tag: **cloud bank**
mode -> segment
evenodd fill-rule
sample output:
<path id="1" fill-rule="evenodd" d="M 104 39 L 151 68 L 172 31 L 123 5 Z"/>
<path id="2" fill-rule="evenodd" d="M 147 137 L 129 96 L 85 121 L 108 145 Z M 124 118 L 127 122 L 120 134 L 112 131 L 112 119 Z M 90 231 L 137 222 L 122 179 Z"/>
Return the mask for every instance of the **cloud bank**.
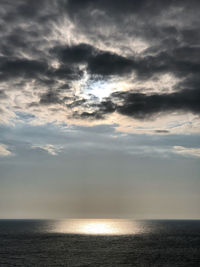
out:
<path id="1" fill-rule="evenodd" d="M 110 1 L 70 0 L 66 1 L 44 0 L 37 3 L 31 0 L 27 1 L 22 0 L 14 2 L 9 0 L 1 2 L 1 14 L 2 22 L 1 26 L 0 63 L 0 87 L 1 123 L 15 123 L 18 118 L 18 112 L 24 112 L 33 118 L 29 121 L 34 124 L 52 123 L 62 123 L 84 125 L 93 125 L 102 123 L 121 122 L 121 129 L 130 124 L 134 130 L 135 120 L 143 127 L 144 121 L 149 122 L 162 117 L 166 124 L 160 129 L 163 133 L 170 133 L 168 121 L 173 122 L 175 116 L 181 118 L 182 114 L 189 114 L 191 119 L 187 122 L 191 127 L 185 128 L 186 133 L 196 132 L 198 127 L 200 111 L 199 105 L 200 101 L 200 66 L 198 58 L 200 51 L 199 42 L 200 38 L 198 9 L 200 4 L 196 0 L 176 2 L 170 0 L 163 2 L 157 0 L 127 1 Z M 151 132 L 161 134 L 152 127 Z M 181 131 L 181 127 L 176 127 L 176 132 Z"/>

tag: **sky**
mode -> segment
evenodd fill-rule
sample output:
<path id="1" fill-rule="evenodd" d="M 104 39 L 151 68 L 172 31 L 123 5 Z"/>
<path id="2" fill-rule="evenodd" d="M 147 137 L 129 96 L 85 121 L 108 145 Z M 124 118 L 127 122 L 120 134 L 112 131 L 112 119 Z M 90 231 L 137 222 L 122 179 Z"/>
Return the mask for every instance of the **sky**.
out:
<path id="1" fill-rule="evenodd" d="M 200 4 L 198 0 L 167 1 L 153 0 L 25 0 L 1 0 L 0 7 L 0 218 L 124 218 L 147 219 L 200 219 L 200 65 L 199 61 L 200 49 L 200 21 L 199 12 Z"/>

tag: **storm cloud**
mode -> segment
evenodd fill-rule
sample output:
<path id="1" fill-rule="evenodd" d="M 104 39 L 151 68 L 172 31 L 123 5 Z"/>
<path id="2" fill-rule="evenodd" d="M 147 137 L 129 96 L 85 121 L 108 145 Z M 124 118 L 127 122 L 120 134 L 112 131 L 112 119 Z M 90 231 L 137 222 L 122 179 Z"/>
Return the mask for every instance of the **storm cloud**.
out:
<path id="1" fill-rule="evenodd" d="M 13 98 L 13 94 L 19 94 L 24 104 L 19 107 L 39 117 L 52 111 L 48 108 L 56 105 L 58 116 L 60 110 L 67 120 L 73 119 L 104 120 L 111 114 L 119 114 L 142 120 L 150 119 L 174 112 L 199 114 L 199 83 L 200 65 L 198 57 L 200 51 L 199 42 L 199 17 L 197 13 L 199 2 L 194 0 L 177 2 L 170 0 L 163 2 L 157 0 L 147 1 L 112 1 L 71 0 L 65 1 L 43 0 L 39 2 L 21 0 L 17 2 L 5 1 L 1 2 L 1 23 L 0 66 L 1 100 Z M 20 106 L 12 102 L 9 108 L 15 113 L 15 108 Z M 170 83 L 162 80 L 165 74 L 172 78 Z M 127 85 L 126 89 L 122 88 L 122 82 Z M 111 84 L 112 88 L 107 92 L 107 87 Z M 8 109 L 3 106 L 2 110 Z"/>
<path id="2" fill-rule="evenodd" d="M 108 98 L 96 106 L 97 111 L 89 113 L 84 112 L 79 116 L 83 117 L 94 118 L 102 118 L 108 114 L 113 112 L 117 112 L 123 115 L 133 117 L 140 120 L 152 118 L 154 116 L 162 113 L 179 112 L 191 112 L 195 114 L 200 114 L 200 90 L 182 90 L 182 91 L 169 94 L 156 94 L 148 95 L 140 93 L 128 92 L 117 92 L 112 94 L 110 98 Z"/>

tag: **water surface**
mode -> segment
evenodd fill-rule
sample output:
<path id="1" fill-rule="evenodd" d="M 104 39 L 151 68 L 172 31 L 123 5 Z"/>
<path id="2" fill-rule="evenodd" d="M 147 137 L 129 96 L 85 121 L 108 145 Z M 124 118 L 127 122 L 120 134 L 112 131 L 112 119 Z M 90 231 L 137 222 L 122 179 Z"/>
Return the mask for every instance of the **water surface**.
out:
<path id="1" fill-rule="evenodd" d="M 181 220 L 151 221 L 117 220 L 100 220 L 84 219 L 82 220 L 0 220 L 0 266 L 105 266 L 155 266 L 160 267 L 193 266 L 200 267 L 200 221 L 185 221 Z"/>

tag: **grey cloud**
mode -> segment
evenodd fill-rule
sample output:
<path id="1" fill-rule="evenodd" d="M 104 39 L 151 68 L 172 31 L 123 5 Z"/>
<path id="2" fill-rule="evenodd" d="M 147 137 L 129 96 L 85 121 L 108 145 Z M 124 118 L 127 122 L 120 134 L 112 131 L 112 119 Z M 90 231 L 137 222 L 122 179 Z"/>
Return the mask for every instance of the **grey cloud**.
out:
<path id="1" fill-rule="evenodd" d="M 104 76 L 105 75 L 120 75 L 127 74 L 133 70 L 133 64 L 132 60 L 126 58 L 116 54 L 110 52 L 102 51 L 90 45 L 83 43 L 76 45 L 70 46 L 55 47 L 49 51 L 57 56 L 63 64 L 78 64 L 83 63 L 87 64 L 88 70 L 91 74 L 96 74 Z"/>
<path id="2" fill-rule="evenodd" d="M 100 50 L 90 45 L 84 44 L 83 43 L 78 45 L 65 47 L 56 47 L 53 49 L 51 51 L 58 56 L 63 63 L 68 64 L 83 63 L 87 64 L 88 71 L 92 74 L 103 75 L 101 76 L 114 75 L 126 75 L 134 71 L 137 73 L 138 77 L 142 79 L 147 78 L 151 78 L 154 74 L 159 73 L 166 73 L 171 72 L 179 76 L 183 76 L 187 75 L 191 73 L 199 73 L 200 69 L 200 65 L 197 59 L 200 51 L 198 47 L 182 47 L 176 48 L 172 50 L 159 53 L 155 55 L 149 55 L 141 57 L 124 57 L 115 53 Z"/>
<path id="3" fill-rule="evenodd" d="M 170 131 L 166 130 L 155 130 L 156 133 L 162 134 L 166 134 L 170 133 Z"/>
<path id="4" fill-rule="evenodd" d="M 114 112 L 140 119 L 147 119 L 153 116 L 174 111 L 199 113 L 199 80 L 200 66 L 198 58 L 200 50 L 198 45 L 199 33 L 198 20 L 197 12 L 199 5 L 199 1 L 181 1 L 137 0 L 133 1 L 107 0 L 73 0 L 63 1 L 48 0 L 36 1 L 30 0 L 26 1 L 22 0 L 15 2 L 7 0 L 2 2 L 1 15 L 2 19 L 1 33 L 2 43 L 0 47 L 1 52 L 0 65 L 0 82 L 6 81 L 9 89 L 9 82 L 16 83 L 17 90 L 30 80 L 34 82 L 34 86 L 31 90 L 39 97 L 38 103 L 33 102 L 26 106 L 58 104 L 71 109 L 81 107 L 81 111 L 77 110 L 73 113 L 75 118 L 103 119 L 106 115 Z M 118 91 L 99 102 L 93 98 L 93 101 L 77 96 L 72 98 L 74 88 L 72 83 L 81 79 L 84 74 L 81 66 L 84 65 L 88 75 L 93 79 L 107 80 L 111 76 L 127 79 L 132 73 L 136 74 L 136 80 L 141 82 L 149 80 L 162 74 L 170 73 L 183 80 L 175 85 L 172 89 L 177 92 L 165 94 L 156 93 L 149 95 L 133 91 L 121 92 L 121 88 L 117 88 Z M 84 36 L 85 43 L 66 44 L 60 40 L 52 38 L 55 25 L 59 26 L 61 21 L 70 18 L 75 28 L 76 33 L 81 32 Z M 126 54 L 122 49 L 115 53 L 108 44 L 106 51 L 98 45 L 98 40 L 115 45 L 117 39 L 120 47 L 128 47 L 126 36 L 131 37 L 136 40 L 147 40 L 148 47 L 141 52 L 130 50 Z M 1 98 L 6 97 L 6 87 L 0 94 Z M 54 59 L 59 64 L 55 67 L 51 64 Z M 62 95 L 62 91 L 71 93 L 71 95 Z M 94 31 L 99 27 L 101 33 Z M 69 100 L 66 105 L 65 100 Z"/>
<path id="5" fill-rule="evenodd" d="M 105 53 L 101 53 L 89 59 L 88 66 L 89 71 L 93 74 L 106 75 L 118 75 L 129 74 L 133 69 L 133 62 L 130 60 L 121 56 L 107 52 L 103 52 Z"/>
<path id="6" fill-rule="evenodd" d="M 45 105 L 53 104 L 57 104 L 62 103 L 62 101 L 59 97 L 57 93 L 52 91 L 48 91 L 48 92 L 42 95 L 40 99 L 40 104 Z"/>
<path id="7" fill-rule="evenodd" d="M 67 104 L 67 107 L 72 108 L 80 106 L 87 102 L 87 100 L 82 98 L 83 99 L 79 99 L 75 98 L 71 100 L 74 100 L 69 104 Z"/>
<path id="8" fill-rule="evenodd" d="M 117 16 L 115 15 L 120 16 L 130 14 L 147 14 L 149 13 L 154 16 L 160 14 L 164 9 L 172 7 L 177 7 L 185 5 L 189 6 L 187 2 L 188 1 L 182 1 L 181 3 L 173 1 L 174 0 L 168 0 L 164 2 L 160 2 L 159 0 L 136 0 L 132 1 L 126 0 L 122 2 L 123 1 L 117 0 L 99 0 L 95 1 L 89 0 L 70 0 L 66 2 L 66 6 L 67 10 L 70 14 L 76 15 L 78 13 L 88 11 L 88 14 L 92 10 L 98 9 L 101 10 L 105 11 L 107 14 Z M 198 3 L 197 1 L 193 0 L 193 5 Z"/>
<path id="9" fill-rule="evenodd" d="M 51 67 L 48 66 L 48 62 L 44 62 L 36 60 L 30 60 L 22 58 L 20 59 L 15 59 L 11 60 L 4 58 L 3 58 L 2 62 L 0 65 L 0 79 L 3 80 L 7 80 L 16 78 L 37 79 L 46 82 L 54 81 L 51 79 L 57 79 L 57 78 L 65 80 L 69 80 L 78 79 L 82 76 L 82 72 L 77 68 L 75 68 L 68 66 L 62 66 L 61 64 L 60 68 L 55 69 Z"/>
<path id="10" fill-rule="evenodd" d="M 117 25 L 118 32 L 111 33 L 109 37 L 114 39 L 115 34 L 122 33 L 121 37 L 129 35 L 136 38 L 141 37 L 146 40 L 151 41 L 157 41 L 155 40 L 164 41 L 168 37 L 174 37 L 178 42 L 189 40 L 183 37 L 188 34 L 182 25 L 186 24 L 187 25 L 186 29 L 189 30 L 193 29 L 195 25 L 199 22 L 197 10 L 199 9 L 199 3 L 197 0 L 193 0 L 189 2 L 187 0 L 179 1 L 168 0 L 163 2 L 158 0 L 137 0 L 131 1 L 127 0 L 123 1 L 117 0 L 99 0 L 95 1 L 89 0 L 84 1 L 78 0 L 70 0 L 66 2 L 66 11 L 73 21 L 89 36 L 95 33 L 95 29 L 102 28 L 106 25 L 107 31 L 111 25 Z M 105 40 L 107 35 L 100 31 L 98 36 Z M 194 43 L 195 37 L 193 32 L 193 35 L 189 34 Z M 161 42 L 164 47 L 166 42 Z M 168 16 L 166 20 L 165 14 Z M 168 23 L 171 19 L 172 23 Z M 120 42 L 124 40 L 119 40 Z"/>
<path id="11" fill-rule="evenodd" d="M 6 91 L 0 90 L 0 99 L 6 99 L 7 97 L 6 93 L 4 92 Z"/>
<path id="12" fill-rule="evenodd" d="M 8 80 L 14 78 L 36 78 L 40 75 L 44 75 L 44 74 L 47 69 L 47 65 L 43 62 L 38 61 L 34 60 L 20 59 L 14 59 L 12 60 L 4 60 L 4 61 L 0 66 L 0 80 Z"/>
<path id="13" fill-rule="evenodd" d="M 95 50 L 92 46 L 87 44 L 82 43 L 77 45 L 71 46 L 59 46 L 55 47 L 50 50 L 50 53 L 57 55 L 61 62 L 66 63 L 78 63 L 87 62 L 87 61 L 92 55 L 95 51 Z"/>
<path id="14" fill-rule="evenodd" d="M 200 108 L 199 104 L 200 100 L 200 90 L 186 90 L 186 89 L 179 92 L 175 92 L 170 94 L 156 94 L 148 95 L 140 93 L 130 92 L 117 92 L 112 94 L 110 98 L 108 98 L 101 103 L 96 105 L 96 110 L 92 112 L 82 112 L 79 117 L 97 119 L 101 119 L 108 114 L 114 112 L 114 111 L 127 116 L 133 117 L 137 119 L 148 119 L 153 116 L 157 116 L 161 113 L 167 113 L 175 111 L 184 112 L 191 112 L 195 114 L 200 114 Z"/>
<path id="15" fill-rule="evenodd" d="M 200 108 L 199 104 L 200 100 L 200 90 L 182 90 L 182 91 L 169 94 L 159 94 L 161 95 L 155 94 L 150 95 L 131 93 L 132 92 L 124 93 L 115 93 L 115 97 L 121 100 L 123 100 L 123 104 L 117 106 L 117 111 L 122 114 L 135 117 L 140 119 L 147 118 L 155 114 L 159 114 L 161 112 L 183 111 L 192 112 L 198 114 L 200 113 Z"/>
<path id="16" fill-rule="evenodd" d="M 197 56 L 199 53 L 199 48 L 183 47 L 175 50 L 170 54 L 164 52 L 154 56 L 147 56 L 143 58 L 131 59 L 133 58 L 126 58 L 116 54 L 108 52 L 96 50 L 90 46 L 84 44 L 80 44 L 82 45 L 63 48 L 58 51 L 58 54 L 62 54 L 61 60 L 67 64 L 61 64 L 58 69 L 49 68 L 47 62 L 42 62 L 34 60 L 20 59 L 7 60 L 4 58 L 0 67 L 1 74 L 0 79 L 6 79 L 19 77 L 26 78 L 35 78 L 42 75 L 47 78 L 56 78 L 72 80 L 76 80 L 81 78 L 83 74 L 79 68 L 70 65 L 69 63 L 79 63 L 84 62 L 87 66 L 90 73 L 104 76 L 111 75 L 126 75 L 133 71 L 135 71 L 140 79 L 148 78 L 157 73 L 165 73 L 172 72 L 178 76 L 188 75 L 192 73 L 199 73 L 200 69 L 200 65 L 197 60 Z M 91 51 L 97 51 L 94 53 Z"/>

